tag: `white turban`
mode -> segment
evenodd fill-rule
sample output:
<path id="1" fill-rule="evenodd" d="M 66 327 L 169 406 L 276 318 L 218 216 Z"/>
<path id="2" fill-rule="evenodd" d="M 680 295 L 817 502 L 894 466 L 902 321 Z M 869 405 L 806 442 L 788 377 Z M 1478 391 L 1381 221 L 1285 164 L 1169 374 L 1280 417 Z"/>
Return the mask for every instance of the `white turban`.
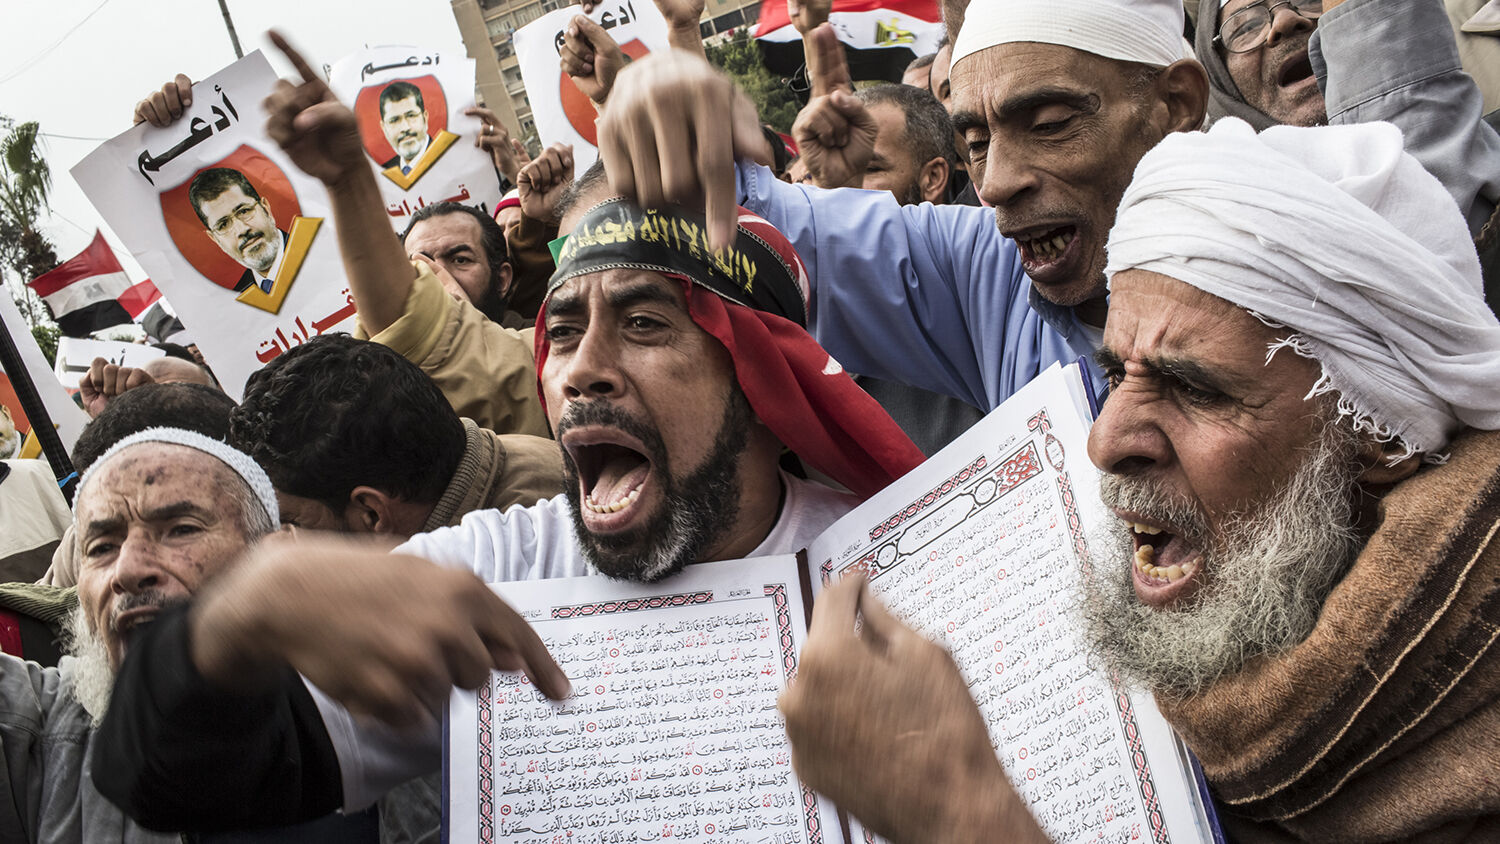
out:
<path id="1" fill-rule="evenodd" d="M 243 479 L 265 511 L 273 527 L 279 522 L 279 507 L 274 487 L 263 469 L 248 455 L 223 442 L 193 431 L 168 427 L 156 427 L 137 432 L 121 439 L 99 456 L 81 478 L 75 496 L 75 506 L 91 479 L 97 475 L 100 468 L 125 449 L 138 444 L 155 442 L 172 444 L 195 449 L 217 459 Z"/>
<path id="2" fill-rule="evenodd" d="M 964 57 L 1000 44 L 1027 42 L 1061 45 L 1115 60 L 1167 66 L 1185 57 L 1184 6 L 1181 0 L 972 0 L 965 14 L 964 23 L 955 43 L 950 66 L 956 66 Z"/>
<path id="3" fill-rule="evenodd" d="M 1244 121 L 1223 118 L 1207 133 L 1174 133 L 1142 158 L 1124 195 L 1109 240 L 1106 276 L 1136 267 L 1176 279 L 1246 309 L 1266 323 L 1296 332 L 1270 351 L 1286 346 L 1321 363 L 1322 377 L 1309 395 L 1337 392 L 1339 412 L 1352 417 L 1356 428 L 1436 458 L 1462 426 L 1500 430 L 1500 324 L 1484 302 L 1478 260 L 1463 217 L 1445 188 L 1404 150 L 1400 130 L 1386 123 L 1310 128 L 1276 126 L 1256 135 Z"/>

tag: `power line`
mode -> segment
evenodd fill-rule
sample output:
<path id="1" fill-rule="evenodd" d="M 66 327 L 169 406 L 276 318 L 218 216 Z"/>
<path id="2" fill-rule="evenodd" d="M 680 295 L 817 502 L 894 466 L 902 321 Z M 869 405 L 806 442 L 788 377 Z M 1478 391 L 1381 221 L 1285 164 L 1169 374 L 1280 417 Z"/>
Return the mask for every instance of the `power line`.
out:
<path id="1" fill-rule="evenodd" d="M 33 57 L 11 72 L 0 78 L 0 85 L 7 83 L 23 73 L 49 54 L 102 9 L 111 0 L 103 0 L 90 13 L 69 29 L 55 41 Z"/>
<path id="2" fill-rule="evenodd" d="M 37 132 L 43 137 L 69 140 L 84 141 L 103 142 L 109 140 L 108 138 L 99 137 L 79 136 L 65 134 L 45 132 Z"/>

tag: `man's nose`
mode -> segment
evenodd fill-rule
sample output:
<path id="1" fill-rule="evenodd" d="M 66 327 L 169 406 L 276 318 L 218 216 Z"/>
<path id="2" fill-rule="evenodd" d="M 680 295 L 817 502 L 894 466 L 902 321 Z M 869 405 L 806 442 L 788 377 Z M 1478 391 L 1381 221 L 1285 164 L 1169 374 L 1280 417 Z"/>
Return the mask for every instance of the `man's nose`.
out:
<path id="1" fill-rule="evenodd" d="M 1280 3 L 1272 9 L 1272 19 L 1269 31 L 1266 36 L 1265 47 L 1273 46 L 1282 40 L 1300 32 L 1310 31 L 1316 27 L 1316 21 L 1305 17 L 1295 10 L 1290 3 Z"/>
<path id="2" fill-rule="evenodd" d="M 114 563 L 111 589 L 114 594 L 136 594 L 158 587 L 162 581 L 162 571 L 158 545 L 151 538 L 132 533 L 124 539 Z"/>
<path id="3" fill-rule="evenodd" d="M 1171 444 L 1154 415 L 1152 400 L 1123 381 L 1109 395 L 1091 429 L 1088 441 L 1088 452 L 1091 460 L 1103 472 L 1122 475 L 1134 474 L 1154 466 L 1163 465 L 1171 459 Z"/>
<path id="4" fill-rule="evenodd" d="M 572 352 L 567 365 L 564 391 L 567 398 L 611 397 L 616 399 L 621 393 L 624 382 L 618 369 L 618 347 L 608 331 L 591 325 Z"/>
<path id="5" fill-rule="evenodd" d="M 1021 158 L 1006 154 L 999 144 L 992 142 L 986 156 L 986 160 L 982 163 L 978 191 L 983 200 L 993 206 L 1001 208 L 1028 197 L 1039 188 L 1038 172 Z"/>

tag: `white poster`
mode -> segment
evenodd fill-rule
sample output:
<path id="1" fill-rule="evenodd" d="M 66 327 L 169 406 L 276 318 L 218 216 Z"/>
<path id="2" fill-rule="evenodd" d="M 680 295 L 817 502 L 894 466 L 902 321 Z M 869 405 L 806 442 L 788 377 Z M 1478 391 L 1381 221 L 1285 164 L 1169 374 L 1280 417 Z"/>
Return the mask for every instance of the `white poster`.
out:
<path id="1" fill-rule="evenodd" d="M 463 112 L 475 105 L 473 59 L 410 46 L 382 46 L 355 52 L 332 65 L 329 82 L 336 95 L 356 113 L 367 158 L 376 175 L 395 231 L 405 231 L 411 214 L 426 205 L 445 200 L 474 205 L 492 213 L 501 197 L 499 179 L 489 153 L 474 145 L 482 122 Z"/>
<path id="2" fill-rule="evenodd" d="M 165 351 L 150 346 L 122 341 L 82 339 L 63 336 L 59 338 L 55 361 L 54 372 L 62 386 L 71 390 L 78 389 L 80 380 L 89 369 L 94 358 L 105 358 L 109 363 L 124 367 L 140 368 L 153 359 L 165 356 Z"/>
<path id="3" fill-rule="evenodd" d="M 284 351 L 322 333 L 354 330 L 354 313 L 322 184 L 301 172 L 265 134 L 266 115 L 261 104 L 277 81 L 271 66 L 258 51 L 193 86 L 193 103 L 181 119 L 163 129 L 142 123 L 102 145 L 70 171 L 86 195 L 194 332 L 199 348 L 229 395 L 238 401 L 248 375 Z"/>
<path id="4" fill-rule="evenodd" d="M 574 17 L 583 13 L 581 6 L 570 6 L 546 14 L 515 32 L 513 42 L 536 127 L 543 146 L 559 142 L 573 145 L 575 174 L 580 174 L 597 160 L 596 112 L 591 101 L 560 68 L 559 56 L 565 28 Z M 654 50 L 668 49 L 668 26 L 653 0 L 607 0 L 588 14 L 615 39 L 628 59 L 637 59 Z"/>

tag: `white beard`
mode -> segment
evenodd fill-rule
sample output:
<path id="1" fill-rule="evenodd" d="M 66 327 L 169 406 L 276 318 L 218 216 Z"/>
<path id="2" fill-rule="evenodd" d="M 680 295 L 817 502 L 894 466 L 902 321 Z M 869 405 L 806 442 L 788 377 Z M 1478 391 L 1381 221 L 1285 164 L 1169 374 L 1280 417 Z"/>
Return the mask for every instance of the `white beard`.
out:
<path id="1" fill-rule="evenodd" d="M 72 693 L 90 716 L 92 726 L 97 728 L 102 721 L 110 701 L 115 672 L 111 666 L 108 651 L 102 639 L 90 629 L 85 613 L 80 606 L 70 615 L 65 637 L 67 653 L 75 658 L 72 674 Z"/>
<path id="2" fill-rule="evenodd" d="M 1145 482 L 1106 474 L 1100 486 L 1105 503 L 1174 525 L 1202 551 L 1201 576 L 1207 577 L 1197 593 L 1179 606 L 1159 610 L 1142 604 L 1135 594 L 1132 575 L 1133 543 L 1127 527 L 1116 519 L 1091 545 L 1098 549 L 1094 584 L 1083 594 L 1083 611 L 1093 648 L 1124 678 L 1156 692 L 1188 697 L 1202 691 L 1219 678 L 1237 672 L 1253 658 L 1283 652 L 1305 640 L 1315 626 L 1327 596 L 1353 562 L 1363 544 L 1355 528 L 1353 497 L 1358 470 L 1352 457 L 1355 435 L 1342 426 L 1329 425 L 1289 484 L 1257 510 L 1232 517 L 1213 536 L 1207 533 L 1204 516 L 1187 502 L 1172 499 Z"/>

